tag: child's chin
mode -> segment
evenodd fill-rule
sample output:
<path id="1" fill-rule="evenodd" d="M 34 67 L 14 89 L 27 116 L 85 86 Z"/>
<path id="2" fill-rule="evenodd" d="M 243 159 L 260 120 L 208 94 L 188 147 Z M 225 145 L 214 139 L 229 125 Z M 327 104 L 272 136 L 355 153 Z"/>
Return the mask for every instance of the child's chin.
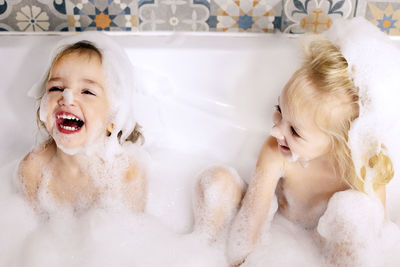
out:
<path id="1" fill-rule="evenodd" d="M 53 135 L 52 136 L 56 144 L 57 148 L 61 149 L 64 152 L 68 154 L 75 154 L 80 151 L 81 151 L 83 146 L 79 136 L 75 135 L 68 135 L 58 132 L 57 134 Z"/>
<path id="2" fill-rule="evenodd" d="M 280 145 L 278 143 L 279 150 L 281 154 L 285 157 L 291 157 L 292 153 L 290 149 L 286 148 L 284 148 Z"/>
<path id="3" fill-rule="evenodd" d="M 71 146 L 70 144 L 64 145 L 64 143 L 57 143 L 57 140 L 56 143 L 58 149 L 59 149 L 65 153 L 69 155 L 74 155 L 78 153 L 82 152 L 82 146 Z"/>
<path id="4" fill-rule="evenodd" d="M 299 156 L 295 153 L 290 150 L 284 151 L 281 150 L 282 155 L 283 155 L 286 160 L 286 161 L 291 162 L 297 162 L 299 158 Z"/>

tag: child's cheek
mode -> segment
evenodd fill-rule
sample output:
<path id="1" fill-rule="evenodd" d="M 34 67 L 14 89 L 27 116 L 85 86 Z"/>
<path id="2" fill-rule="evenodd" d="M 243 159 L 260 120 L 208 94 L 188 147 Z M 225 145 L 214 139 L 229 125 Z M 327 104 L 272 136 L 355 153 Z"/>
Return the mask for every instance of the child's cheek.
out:
<path id="1" fill-rule="evenodd" d="M 52 102 L 49 95 L 45 94 L 42 99 L 40 105 L 40 110 L 39 117 L 40 119 L 44 124 L 48 133 L 51 135 L 53 135 L 54 128 L 56 127 L 56 123 L 55 118 L 50 110 L 51 108 L 51 104 Z"/>
<path id="2" fill-rule="evenodd" d="M 275 125 L 279 123 L 282 118 L 281 113 L 277 112 L 279 111 L 274 111 L 272 118 L 273 124 Z"/>
<path id="3" fill-rule="evenodd" d="M 292 153 L 295 153 L 296 155 L 303 154 L 305 153 L 301 153 L 301 150 L 296 142 L 295 142 L 290 138 L 291 139 L 286 139 L 288 145 Z"/>
<path id="4" fill-rule="evenodd" d="M 47 115 L 48 115 L 48 111 L 49 107 L 48 108 L 49 100 L 49 96 L 50 95 L 46 94 L 42 97 L 40 104 L 40 111 L 39 116 L 40 120 L 44 123 L 46 123 Z"/>

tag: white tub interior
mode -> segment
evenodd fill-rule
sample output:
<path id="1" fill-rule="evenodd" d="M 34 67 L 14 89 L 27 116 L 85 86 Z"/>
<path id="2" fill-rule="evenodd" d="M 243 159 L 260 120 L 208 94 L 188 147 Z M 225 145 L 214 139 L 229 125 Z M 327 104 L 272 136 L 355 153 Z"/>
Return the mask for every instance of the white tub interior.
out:
<path id="1" fill-rule="evenodd" d="M 226 164 L 235 167 L 244 180 L 248 181 L 254 168 L 260 146 L 269 134 L 272 110 L 282 87 L 298 66 L 300 53 L 297 40 L 281 36 L 257 35 L 236 36 L 177 34 L 168 35 L 112 36 L 125 49 L 133 64 L 144 70 L 140 72 L 144 80 L 143 94 L 137 98 L 140 112 L 138 120 L 143 126 L 146 142 L 145 147 L 152 157 L 147 216 L 135 216 L 115 211 L 94 210 L 77 218 L 64 214 L 44 222 L 37 221 L 13 183 L 11 177 L 16 164 L 31 148 L 35 141 L 36 129 L 36 112 L 33 100 L 27 96 L 27 91 L 41 77 L 50 49 L 61 36 L 0 36 L 1 75 L 0 96 L 0 121 L 2 125 L 0 151 L 0 219 L 0 266 L 222 266 L 226 265 L 222 248 L 205 244 L 190 232 L 192 225 L 191 193 L 196 176 L 205 167 L 217 164 Z M 250 257 L 247 266 L 321 266 L 323 260 L 309 233 L 278 216 L 272 227 L 271 234 Z M 396 206 L 400 190 L 395 189 L 400 178 L 397 174 L 388 191 L 388 206 Z M 384 264 L 399 266 L 400 260 L 393 254 Z M 400 216 L 392 211 L 391 218 L 400 225 Z"/>

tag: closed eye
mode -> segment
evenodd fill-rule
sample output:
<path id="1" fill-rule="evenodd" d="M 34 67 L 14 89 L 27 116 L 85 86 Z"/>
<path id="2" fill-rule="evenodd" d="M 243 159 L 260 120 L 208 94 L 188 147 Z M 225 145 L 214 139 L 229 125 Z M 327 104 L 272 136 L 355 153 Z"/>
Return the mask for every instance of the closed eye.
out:
<path id="1" fill-rule="evenodd" d="M 64 89 L 63 89 L 59 87 L 51 87 L 48 91 L 50 92 L 54 92 L 58 91 L 63 92 Z"/>
<path id="2" fill-rule="evenodd" d="M 89 90 L 86 89 L 82 91 L 82 94 L 84 94 L 96 96 L 96 94 Z"/>
<path id="3" fill-rule="evenodd" d="M 301 137 L 296 131 L 294 128 L 294 127 L 291 126 L 291 131 L 293 135 L 297 137 Z"/>
<path id="4" fill-rule="evenodd" d="M 279 105 L 275 105 L 275 109 L 280 113 L 281 113 L 281 109 Z"/>

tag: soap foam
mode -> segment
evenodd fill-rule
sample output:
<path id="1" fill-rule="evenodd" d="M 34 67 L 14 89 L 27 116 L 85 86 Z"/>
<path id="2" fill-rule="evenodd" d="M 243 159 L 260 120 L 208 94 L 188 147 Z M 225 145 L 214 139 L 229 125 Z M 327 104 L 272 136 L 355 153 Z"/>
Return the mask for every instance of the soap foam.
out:
<path id="1" fill-rule="evenodd" d="M 66 89 L 63 90 L 63 95 L 62 93 L 64 100 L 65 98 L 66 105 L 71 105 L 73 103 L 74 99 L 73 94 L 71 89 L 66 88 Z"/>
<path id="2" fill-rule="evenodd" d="M 160 137 L 166 138 L 164 142 L 159 141 L 153 146 L 148 146 L 151 158 L 149 177 L 149 194 L 147 212 L 155 216 L 133 214 L 123 206 L 112 205 L 90 208 L 84 212 L 76 214 L 59 206 L 49 218 L 33 212 L 32 207 L 25 202 L 17 181 L 13 180 L 15 167 L 0 170 L 0 212 L 4 215 L 0 223 L 2 230 L 0 237 L 0 266 L 112 266 L 227 266 L 222 249 L 208 244 L 194 234 L 183 235 L 189 232 L 192 224 L 190 196 L 196 174 L 201 168 L 216 163 L 215 158 L 232 157 L 242 154 L 233 149 L 221 152 L 215 142 L 206 131 L 198 131 L 197 138 L 190 139 L 182 133 L 190 132 L 186 124 L 170 132 Z M 272 219 L 272 224 L 261 234 L 261 242 L 249 256 L 243 266 L 326 266 L 324 257 L 329 257 L 329 244 L 321 254 L 312 233 L 276 214 Z M 400 208 L 394 197 L 399 196 L 400 188 L 393 187 L 397 177 L 388 185 L 388 214 L 398 225 L 392 224 L 385 220 L 378 240 L 383 247 L 376 253 L 380 258 L 381 266 L 400 266 L 398 232 Z M 226 132 L 217 133 L 226 136 L 223 140 L 228 148 L 231 141 L 236 139 L 232 137 L 239 128 L 228 121 L 213 117 L 211 112 L 205 113 L 195 112 L 192 104 L 171 101 L 169 104 L 175 108 L 177 116 L 167 122 L 174 126 L 178 125 L 177 121 L 187 121 L 187 117 L 194 115 L 193 124 L 190 129 L 210 129 L 214 126 L 224 125 Z M 321 233 L 328 237 L 335 237 L 329 227 L 330 220 L 335 219 L 334 213 L 340 214 L 343 206 L 351 207 L 357 212 L 372 209 L 368 216 L 378 215 L 376 219 L 372 218 L 372 231 L 366 233 L 370 240 L 374 240 L 374 234 L 379 233 L 382 215 L 377 204 L 357 194 L 352 198 L 346 194 L 341 201 L 332 200 L 325 224 L 321 221 Z M 254 110 L 265 111 L 265 101 L 257 94 L 248 106 L 242 105 L 240 110 L 251 115 Z M 195 155 L 194 151 L 199 147 L 197 142 L 204 142 L 204 147 L 211 147 L 209 153 L 219 157 L 209 157 L 209 154 Z M 260 120 L 246 117 L 242 120 L 253 120 L 248 125 L 261 132 Z M 239 162 L 254 168 L 254 159 L 237 157 Z M 274 66 L 270 77 L 279 77 L 283 72 Z M 113 143 L 112 148 L 115 154 L 121 153 L 120 147 Z M 234 96 L 243 101 L 243 95 L 249 95 L 249 90 Z M 242 78 L 244 89 L 251 82 Z M 156 99 L 163 105 L 171 99 Z M 345 223 L 354 226 L 365 224 L 356 220 L 356 223 Z M 400 152 L 392 151 L 390 156 L 394 159 Z M 243 154 L 256 157 L 257 151 Z M 361 234 L 369 224 L 360 227 Z M 265 117 L 270 118 L 268 112 L 261 112 Z M 103 179 L 99 179 L 98 184 L 105 184 Z M 358 205 L 347 205 L 355 200 Z M 239 73 L 245 78 L 249 73 Z M 164 106 L 156 111 L 163 112 Z M 359 235 L 359 240 L 363 240 L 363 235 Z M 259 73 L 266 73 L 262 68 Z M 170 135 L 175 138 L 171 142 Z M 234 253 L 242 253 L 240 249 Z M 256 106 L 254 100 L 259 101 Z"/>

